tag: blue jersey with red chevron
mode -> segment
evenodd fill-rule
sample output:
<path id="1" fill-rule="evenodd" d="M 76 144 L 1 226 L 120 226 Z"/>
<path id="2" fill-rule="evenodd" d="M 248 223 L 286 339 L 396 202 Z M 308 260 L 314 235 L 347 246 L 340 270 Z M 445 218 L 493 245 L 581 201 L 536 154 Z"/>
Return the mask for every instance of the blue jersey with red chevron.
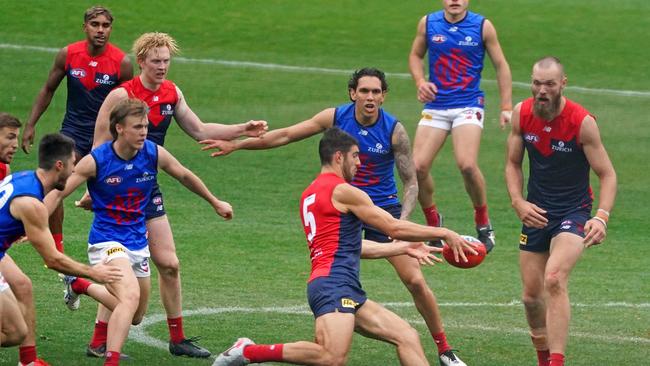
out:
<path id="1" fill-rule="evenodd" d="M 20 171 L 12 174 L 4 178 L 0 183 L 0 259 L 2 259 L 7 251 L 16 240 L 25 235 L 25 231 L 23 223 L 12 216 L 10 212 L 10 204 L 14 198 L 24 196 L 34 197 L 40 201 L 44 199 L 44 190 L 41 182 L 38 178 L 35 171 Z"/>
<path id="2" fill-rule="evenodd" d="M 359 270 L 361 247 L 361 221 L 352 213 L 343 213 L 336 209 L 332 203 L 333 190 L 340 184 L 346 184 L 345 180 L 333 173 L 322 173 L 303 192 L 300 203 L 301 207 L 300 213 L 309 247 L 311 262 L 311 273 L 308 283 L 319 277 L 334 277 L 342 282 L 360 289 Z"/>
<path id="3" fill-rule="evenodd" d="M 429 80 L 437 86 L 438 90 L 434 101 L 425 104 L 426 109 L 442 110 L 447 109 L 471 107 L 484 107 L 484 95 L 480 88 L 481 73 L 484 65 L 485 48 L 482 31 L 485 19 L 482 15 L 468 11 L 463 19 L 455 23 L 448 22 L 444 16 L 444 11 L 438 11 L 428 15 L 426 19 L 426 42 L 428 50 Z"/>
<path id="4" fill-rule="evenodd" d="M 566 102 L 565 107 L 557 117 L 549 122 L 536 117 L 533 113 L 533 98 L 529 98 L 522 102 L 520 113 L 520 129 L 529 160 L 528 196 L 527 200 L 548 211 L 547 216 L 551 218 L 563 216 L 578 209 L 591 209 L 593 197 L 589 182 L 590 166 L 582 149 L 580 138 L 580 131 L 583 120 L 590 114 L 586 109 L 574 102 L 565 98 Z"/>
<path id="5" fill-rule="evenodd" d="M 125 55 L 120 49 L 108 43 L 104 52 L 97 56 L 91 56 L 87 50 L 88 45 L 87 41 L 81 41 L 67 45 L 67 54 L 65 64 L 65 71 L 67 78 L 67 88 L 68 92 L 66 110 L 61 130 L 70 136 L 77 136 L 92 141 L 97 114 L 104 100 L 111 90 L 115 88 L 121 75 L 121 63 Z"/>
<path id="6" fill-rule="evenodd" d="M 147 246 L 145 218 L 145 207 L 149 202 L 154 185 L 156 181 L 158 154 L 157 145 L 146 139 L 143 147 L 131 160 L 125 160 L 119 157 L 114 150 L 112 141 L 104 143 L 91 152 L 96 164 L 96 176 L 87 182 L 88 190 L 92 199 L 94 218 L 89 235 L 89 245 L 110 241 L 115 241 L 120 243 L 130 250 L 138 250 Z"/>
<path id="7" fill-rule="evenodd" d="M 359 156 L 361 164 L 351 184 L 367 193 L 375 205 L 382 207 L 398 204 L 397 188 L 394 176 L 394 152 L 392 148 L 392 136 L 398 120 L 380 107 L 377 121 L 371 125 L 367 126 L 362 125 L 355 118 L 355 103 L 349 103 L 336 108 L 334 124 L 357 139 L 359 143 Z"/>
<path id="8" fill-rule="evenodd" d="M 163 81 L 159 88 L 155 91 L 147 89 L 142 83 L 139 76 L 120 85 L 127 91 L 129 97 L 139 99 L 145 102 L 149 108 L 148 119 L 149 123 L 147 139 L 152 141 L 159 145 L 163 146 L 165 140 L 166 132 L 170 125 L 173 116 L 175 112 L 175 108 L 178 101 L 178 95 L 175 84 L 168 80 Z"/>

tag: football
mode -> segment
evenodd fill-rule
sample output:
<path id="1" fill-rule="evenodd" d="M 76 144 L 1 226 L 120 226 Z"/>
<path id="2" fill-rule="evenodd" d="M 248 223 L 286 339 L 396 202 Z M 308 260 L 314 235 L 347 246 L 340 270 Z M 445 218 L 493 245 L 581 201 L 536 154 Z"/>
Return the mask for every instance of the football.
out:
<path id="1" fill-rule="evenodd" d="M 461 235 L 462 238 L 471 243 L 475 244 L 475 250 L 479 253 L 476 255 L 472 254 L 465 250 L 465 254 L 469 262 L 464 262 L 460 258 L 458 263 L 454 259 L 454 254 L 452 249 L 444 242 L 443 249 L 443 256 L 448 263 L 456 267 L 461 268 L 472 268 L 477 266 L 482 263 L 486 255 L 486 249 L 485 245 L 476 238 L 471 236 L 465 235 Z"/>

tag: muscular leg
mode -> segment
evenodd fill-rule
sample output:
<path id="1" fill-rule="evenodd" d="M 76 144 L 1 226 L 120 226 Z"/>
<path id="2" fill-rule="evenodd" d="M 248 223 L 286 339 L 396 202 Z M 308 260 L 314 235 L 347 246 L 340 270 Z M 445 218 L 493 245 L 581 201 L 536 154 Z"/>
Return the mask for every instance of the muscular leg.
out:
<path id="1" fill-rule="evenodd" d="M 116 266 L 122 269 L 124 276 L 121 280 L 105 285 L 109 292 L 118 299 L 118 304 L 111 314 L 108 325 L 107 351 L 116 352 L 120 352 L 128 334 L 132 322 L 139 303 L 140 295 L 140 290 L 138 281 L 134 274 L 128 259 L 124 258 L 116 258 L 107 263 L 110 265 Z"/>
<path id="2" fill-rule="evenodd" d="M 179 261 L 176 255 L 175 245 L 171 229 L 166 215 L 147 221 L 147 229 L 149 233 L 149 246 L 152 259 L 158 270 L 160 293 L 162 302 L 168 318 L 176 318 L 182 316 L 182 305 L 181 284 L 179 268 Z"/>
<path id="3" fill-rule="evenodd" d="M 568 337 L 569 325 L 571 313 L 568 290 L 568 282 L 570 273 L 581 256 L 584 249 L 581 236 L 566 232 L 559 234 L 552 239 L 551 244 L 550 256 L 546 266 L 544 277 L 544 285 L 547 296 L 546 324 L 548 332 L 548 340 L 550 352 L 564 354 Z"/>
<path id="4" fill-rule="evenodd" d="M 367 300 L 365 304 L 357 311 L 355 322 L 357 332 L 366 336 L 384 341 L 393 344 L 397 347 L 397 353 L 401 364 L 414 366 L 421 365 L 429 365 L 421 345 L 417 331 L 401 318 L 392 312 L 384 308 L 371 300 Z"/>
<path id="5" fill-rule="evenodd" d="M 437 128 L 421 125 L 417 127 L 413 145 L 413 159 L 416 170 L 419 190 L 418 195 L 418 199 L 422 209 L 430 207 L 435 204 L 434 195 L 434 182 L 430 172 L 433 161 L 443 146 L 449 131 Z"/>
<path id="6" fill-rule="evenodd" d="M 27 333 L 20 347 L 35 346 L 36 342 L 35 330 L 36 322 L 36 315 L 33 297 L 32 282 L 15 263 L 9 255 L 5 255 L 0 262 L 0 271 L 9 285 L 18 302 L 19 307 L 27 327 Z"/>
<path id="7" fill-rule="evenodd" d="M 486 186 L 484 178 L 478 166 L 478 155 L 482 130 L 478 125 L 466 124 L 453 128 L 452 133 L 455 159 L 464 181 L 465 188 L 474 206 L 475 207 L 487 205 Z"/>
<path id="8" fill-rule="evenodd" d="M 132 321 L 132 325 L 136 325 L 140 324 L 147 310 L 150 293 L 151 282 L 150 277 L 139 277 L 137 278 L 140 291 L 139 303 Z"/>
<path id="9" fill-rule="evenodd" d="M 540 253 L 525 251 L 520 251 L 520 270 L 523 287 L 522 297 L 522 301 L 524 305 L 526 317 L 530 330 L 531 339 L 535 348 L 538 353 L 538 358 L 544 358 L 539 360 L 539 364 L 543 365 L 547 364 L 548 352 L 549 349 L 547 340 L 546 319 L 546 311 L 544 285 L 544 272 L 549 256 L 548 252 Z"/>
<path id="10" fill-rule="evenodd" d="M 0 293 L 0 345 L 3 347 L 10 347 L 19 345 L 23 342 L 28 332 L 27 325 L 24 320 L 18 303 L 11 290 L 7 289 Z"/>

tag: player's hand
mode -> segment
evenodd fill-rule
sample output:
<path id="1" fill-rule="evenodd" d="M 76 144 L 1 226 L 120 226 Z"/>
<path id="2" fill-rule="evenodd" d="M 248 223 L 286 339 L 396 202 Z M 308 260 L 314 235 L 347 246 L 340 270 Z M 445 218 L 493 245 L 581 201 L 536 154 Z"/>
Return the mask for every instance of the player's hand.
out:
<path id="1" fill-rule="evenodd" d="M 25 243 L 29 242 L 28 236 L 24 235 L 22 236 L 12 243 L 12 245 L 16 245 Z"/>
<path id="2" fill-rule="evenodd" d="M 418 260 L 421 265 L 433 265 L 437 262 L 442 262 L 441 258 L 435 256 L 434 253 L 438 253 L 442 252 L 442 248 L 432 247 L 434 246 L 429 246 L 422 242 L 405 242 L 397 241 L 406 244 L 405 254 Z"/>
<path id="3" fill-rule="evenodd" d="M 434 101 L 436 97 L 437 92 L 438 92 L 437 88 L 435 84 L 429 81 L 424 81 L 417 84 L 417 94 L 418 100 L 422 103 L 426 103 Z"/>
<path id="4" fill-rule="evenodd" d="M 268 122 L 261 120 L 252 120 L 245 123 L 245 130 L 244 135 L 250 137 L 260 137 L 268 131 Z"/>
<path id="5" fill-rule="evenodd" d="M 91 279 L 99 283 L 111 283 L 120 280 L 123 276 L 122 270 L 120 268 L 102 263 L 91 267 L 92 271 L 90 275 Z"/>
<path id="6" fill-rule="evenodd" d="M 502 110 L 500 114 L 500 126 L 502 130 L 504 130 L 506 126 L 510 123 L 512 114 L 512 110 Z"/>
<path id="7" fill-rule="evenodd" d="M 23 151 L 27 154 L 29 154 L 31 147 L 32 147 L 35 136 L 35 130 L 34 126 L 27 124 L 24 129 L 22 135 L 21 147 Z"/>
<path id="8" fill-rule="evenodd" d="M 592 218 L 585 223 L 584 230 L 586 235 L 583 241 L 584 246 L 587 248 L 593 245 L 601 244 L 605 240 L 607 233 L 607 227 L 603 223 L 598 220 Z"/>
<path id="9" fill-rule="evenodd" d="M 548 224 L 548 220 L 545 216 L 547 211 L 543 209 L 532 203 L 522 199 L 513 203 L 512 205 L 523 224 L 528 227 L 540 229 L 544 228 Z"/>
<path id="10" fill-rule="evenodd" d="M 477 255 L 478 253 L 476 250 L 475 244 L 467 241 L 461 237 L 458 233 L 447 229 L 448 234 L 443 237 L 444 243 L 448 245 L 452 250 L 454 254 L 454 260 L 459 263 L 462 258 L 462 261 L 466 263 L 468 262 L 467 258 L 465 254 L 465 250 L 472 254 Z"/>
<path id="11" fill-rule="evenodd" d="M 208 140 L 203 140 L 198 143 L 202 144 L 207 146 L 202 147 L 201 150 L 204 151 L 215 149 L 220 150 L 210 154 L 211 157 L 222 156 L 227 155 L 236 149 L 234 141 L 221 140 L 217 140 L 207 139 Z"/>
<path id="12" fill-rule="evenodd" d="M 74 202 L 75 206 L 76 207 L 81 208 L 85 210 L 90 211 L 92 210 L 92 199 L 89 194 L 87 190 L 82 197 L 78 200 Z"/>
<path id="13" fill-rule="evenodd" d="M 233 210 L 231 205 L 227 202 L 218 200 L 214 205 L 214 208 L 218 215 L 222 217 L 226 220 L 231 220 L 233 217 Z"/>

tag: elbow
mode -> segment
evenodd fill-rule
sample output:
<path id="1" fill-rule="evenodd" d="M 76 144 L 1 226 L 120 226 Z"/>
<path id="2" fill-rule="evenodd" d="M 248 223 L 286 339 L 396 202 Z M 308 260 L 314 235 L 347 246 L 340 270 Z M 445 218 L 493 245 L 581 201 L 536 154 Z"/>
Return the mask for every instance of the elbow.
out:
<path id="1" fill-rule="evenodd" d="M 60 259 L 56 257 L 46 257 L 48 258 L 44 258 L 45 265 L 50 269 L 60 272 L 62 272 L 62 268 Z"/>

